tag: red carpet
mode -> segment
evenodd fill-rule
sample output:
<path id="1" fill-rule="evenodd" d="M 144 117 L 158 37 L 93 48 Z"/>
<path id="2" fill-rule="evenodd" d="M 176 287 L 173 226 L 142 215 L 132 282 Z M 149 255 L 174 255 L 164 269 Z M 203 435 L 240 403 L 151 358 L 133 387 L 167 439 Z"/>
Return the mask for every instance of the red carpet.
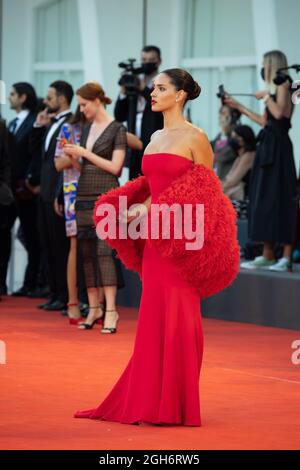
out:
<path id="1" fill-rule="evenodd" d="M 104 398 L 127 363 L 132 350 L 137 313 L 135 309 L 118 308 L 121 315 L 118 334 L 114 335 L 101 335 L 99 324 L 91 331 L 81 331 L 67 322 L 58 312 L 46 313 L 35 308 L 36 300 L 5 298 L 0 303 L 0 340 L 5 341 L 7 349 L 7 365 L 0 365 L 1 388 L 0 423 L 0 449 L 300 449 L 300 366 L 291 364 L 292 341 L 300 338 L 300 332 L 204 319 L 205 349 L 201 380 L 201 403 L 203 422 L 202 428 L 152 426 L 145 424 L 136 426 L 89 420 L 79 420 L 72 417 L 75 410 L 95 406 Z"/>

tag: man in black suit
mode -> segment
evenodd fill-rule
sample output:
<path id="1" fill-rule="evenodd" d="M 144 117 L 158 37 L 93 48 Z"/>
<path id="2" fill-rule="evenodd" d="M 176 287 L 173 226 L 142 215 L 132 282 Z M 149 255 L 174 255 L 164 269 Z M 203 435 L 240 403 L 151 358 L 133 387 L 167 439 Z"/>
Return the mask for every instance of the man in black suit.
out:
<path id="1" fill-rule="evenodd" d="M 14 199 L 11 187 L 11 167 L 8 152 L 8 134 L 5 123 L 1 118 L 0 120 L 0 295 L 6 295 L 7 293 L 6 278 L 11 249 L 11 230 L 16 217 L 16 211 Z"/>
<path id="2" fill-rule="evenodd" d="M 37 282 L 40 258 L 40 249 L 37 220 L 38 214 L 38 197 L 34 190 L 29 189 L 26 183 L 28 178 L 28 172 L 32 159 L 29 142 L 36 116 L 37 99 L 36 92 L 30 83 L 20 82 L 13 85 L 9 96 L 10 106 L 17 114 L 16 118 L 11 121 L 9 125 L 9 152 L 12 168 L 12 187 L 16 202 L 17 214 L 20 220 L 21 229 L 25 248 L 28 255 L 28 261 L 23 282 L 23 286 L 18 291 L 13 293 L 13 295 L 20 296 L 33 295 L 37 287 Z"/>
<path id="3" fill-rule="evenodd" d="M 159 48 L 155 46 L 145 46 L 141 53 L 141 61 L 145 69 L 145 74 L 140 80 L 140 91 L 137 99 L 136 114 L 136 124 L 135 133 L 143 142 L 143 151 L 131 151 L 131 155 L 129 163 L 129 178 L 132 179 L 142 174 L 141 165 L 143 153 L 150 140 L 152 134 L 159 129 L 163 129 L 163 118 L 162 113 L 154 113 L 151 108 L 151 94 L 153 86 L 152 83 L 153 78 L 157 75 L 159 67 L 161 63 L 161 52 Z M 116 103 L 115 110 L 115 119 L 121 122 L 128 121 L 129 105 L 126 89 L 123 85 L 121 91 Z"/>
<path id="4" fill-rule="evenodd" d="M 72 86 L 66 82 L 62 81 L 55 81 L 50 85 L 45 102 L 47 109 L 38 114 L 34 132 L 38 133 L 41 143 L 41 178 L 40 201 L 40 226 L 41 240 L 46 255 L 50 290 L 50 296 L 49 301 L 39 307 L 48 310 L 60 310 L 66 308 L 67 298 L 67 283 L 66 279 L 67 261 L 69 249 L 69 240 L 66 236 L 65 227 L 65 221 L 63 215 L 58 216 L 54 210 L 54 201 L 56 196 L 57 188 L 60 183 L 62 175 L 56 171 L 54 164 L 54 160 L 57 141 L 62 125 L 71 118 L 72 114 L 70 107 L 74 94 Z"/>

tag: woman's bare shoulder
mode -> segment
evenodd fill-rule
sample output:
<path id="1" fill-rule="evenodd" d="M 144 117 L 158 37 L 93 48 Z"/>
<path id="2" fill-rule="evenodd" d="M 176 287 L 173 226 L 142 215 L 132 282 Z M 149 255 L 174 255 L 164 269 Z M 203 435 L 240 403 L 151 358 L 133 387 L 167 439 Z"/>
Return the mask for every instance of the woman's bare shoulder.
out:
<path id="1" fill-rule="evenodd" d="M 210 142 L 207 135 L 203 129 L 195 126 L 192 126 L 194 127 L 190 129 L 189 136 L 188 136 L 190 140 L 192 146 L 200 147 L 203 146 L 210 146 Z"/>
<path id="2" fill-rule="evenodd" d="M 192 151 L 194 163 L 203 164 L 209 168 L 213 168 L 213 153 L 211 145 L 207 135 L 203 129 L 193 126 L 194 127 L 191 131 L 190 147 Z"/>

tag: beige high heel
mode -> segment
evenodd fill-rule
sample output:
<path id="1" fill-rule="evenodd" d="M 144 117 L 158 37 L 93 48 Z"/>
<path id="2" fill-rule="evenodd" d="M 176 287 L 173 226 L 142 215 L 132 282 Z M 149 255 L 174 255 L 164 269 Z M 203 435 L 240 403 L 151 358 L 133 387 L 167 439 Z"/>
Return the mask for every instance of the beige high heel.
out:
<path id="1" fill-rule="evenodd" d="M 111 334 L 116 333 L 117 329 L 117 324 L 119 319 L 119 315 L 117 311 L 118 310 L 106 310 L 105 315 L 104 325 L 101 331 L 101 333 L 107 334 Z"/>

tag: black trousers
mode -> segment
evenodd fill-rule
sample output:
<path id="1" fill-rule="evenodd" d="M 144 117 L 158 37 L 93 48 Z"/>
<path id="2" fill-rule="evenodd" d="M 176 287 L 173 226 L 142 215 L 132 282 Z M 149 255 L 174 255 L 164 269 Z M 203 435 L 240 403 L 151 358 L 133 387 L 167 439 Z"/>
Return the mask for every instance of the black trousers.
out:
<path id="1" fill-rule="evenodd" d="M 33 198 L 28 200 L 16 199 L 17 210 L 17 214 L 20 220 L 20 225 L 21 227 L 24 245 L 28 255 L 28 261 L 23 282 L 23 286 L 29 289 L 34 289 L 38 284 L 38 278 L 41 252 L 38 221 L 38 197 Z"/>
<path id="2" fill-rule="evenodd" d="M 4 205 L 0 204 L 0 287 L 6 288 L 6 281 L 8 265 L 11 251 L 11 230 L 14 224 L 16 217 L 16 208 L 15 203 L 8 205 Z"/>
<path id="3" fill-rule="evenodd" d="M 40 201 L 40 217 L 39 219 L 41 244 L 46 258 L 48 279 L 50 290 L 50 298 L 53 300 L 59 300 L 64 303 L 66 303 L 68 299 L 67 282 L 67 263 L 70 244 L 65 229 L 65 221 L 64 217 L 60 217 L 55 213 L 52 202 L 48 202 Z"/>

